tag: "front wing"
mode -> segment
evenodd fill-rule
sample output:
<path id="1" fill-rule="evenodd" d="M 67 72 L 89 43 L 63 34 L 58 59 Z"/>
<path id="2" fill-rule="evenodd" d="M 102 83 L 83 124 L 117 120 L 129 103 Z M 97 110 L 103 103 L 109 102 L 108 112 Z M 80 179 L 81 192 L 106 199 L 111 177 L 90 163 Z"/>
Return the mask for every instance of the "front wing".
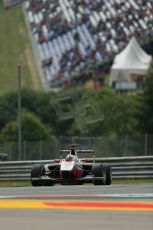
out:
<path id="1" fill-rule="evenodd" d="M 51 184 L 62 183 L 62 181 L 63 181 L 61 177 L 59 178 L 51 178 L 47 176 L 40 176 L 42 177 L 37 178 L 39 177 L 33 178 L 35 177 L 31 178 L 32 182 L 33 180 L 36 181 L 42 181 L 42 184 L 46 184 L 44 183 L 48 184 L 46 183 Z M 91 183 L 95 180 L 95 179 L 101 181 L 102 177 L 95 177 L 91 176 L 88 176 L 80 178 L 76 178 L 75 177 L 74 182 Z"/>

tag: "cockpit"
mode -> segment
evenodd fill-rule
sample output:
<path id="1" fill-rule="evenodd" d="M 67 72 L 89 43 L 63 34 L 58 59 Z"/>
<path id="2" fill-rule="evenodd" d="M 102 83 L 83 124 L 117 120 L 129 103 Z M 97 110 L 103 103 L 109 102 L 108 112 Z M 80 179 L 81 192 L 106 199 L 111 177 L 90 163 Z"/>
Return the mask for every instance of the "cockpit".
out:
<path id="1" fill-rule="evenodd" d="M 70 154 L 69 153 L 66 157 L 66 161 L 78 161 L 78 160 L 77 156 Z"/>

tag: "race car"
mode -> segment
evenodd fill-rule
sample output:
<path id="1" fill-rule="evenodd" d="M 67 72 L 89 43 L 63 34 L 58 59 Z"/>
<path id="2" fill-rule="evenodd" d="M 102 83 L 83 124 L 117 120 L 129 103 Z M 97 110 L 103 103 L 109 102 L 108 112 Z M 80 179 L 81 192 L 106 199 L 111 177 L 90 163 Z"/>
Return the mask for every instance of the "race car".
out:
<path id="1" fill-rule="evenodd" d="M 70 147 L 71 148 L 61 150 L 60 152 L 62 157 L 62 154 L 66 154 L 66 157 L 64 159 L 60 158 L 61 159 L 56 159 L 52 162 L 48 164 L 37 164 L 32 167 L 31 172 L 31 182 L 32 186 L 52 186 L 56 184 L 56 183 L 60 183 L 62 185 L 80 185 L 86 183 L 92 183 L 95 185 L 110 185 L 112 181 L 112 177 L 111 168 L 109 164 L 105 163 L 95 163 L 95 154 L 93 149 L 77 149 L 74 145 Z M 79 159 L 78 156 L 78 152 L 79 154 L 88 153 L 92 153 L 93 155 L 93 162 L 89 162 L 88 159 Z"/>

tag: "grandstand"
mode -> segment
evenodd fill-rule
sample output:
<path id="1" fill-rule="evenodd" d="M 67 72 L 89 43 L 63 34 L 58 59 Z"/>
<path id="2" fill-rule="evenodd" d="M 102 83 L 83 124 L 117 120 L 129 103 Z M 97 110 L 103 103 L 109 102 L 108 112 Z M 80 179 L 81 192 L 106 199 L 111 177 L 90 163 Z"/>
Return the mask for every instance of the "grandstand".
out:
<path id="1" fill-rule="evenodd" d="M 65 84 L 72 85 L 76 85 L 81 84 L 96 73 L 99 78 L 107 71 L 108 71 L 114 57 L 118 53 L 126 46 L 132 36 L 136 37 L 141 45 L 147 44 L 152 40 L 153 34 L 153 0 L 81 0 L 25 0 L 24 7 L 32 36 L 36 47 L 40 65 L 42 69 L 46 84 L 52 87 L 57 86 L 61 86 Z"/>

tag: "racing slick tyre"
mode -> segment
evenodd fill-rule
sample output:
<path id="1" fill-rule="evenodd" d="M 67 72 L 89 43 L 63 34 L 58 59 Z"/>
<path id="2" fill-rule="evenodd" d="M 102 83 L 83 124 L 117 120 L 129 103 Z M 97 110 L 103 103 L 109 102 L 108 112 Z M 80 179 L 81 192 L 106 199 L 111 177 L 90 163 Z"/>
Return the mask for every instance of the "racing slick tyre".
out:
<path id="1" fill-rule="evenodd" d="M 93 170 L 92 168 L 93 172 L 93 176 L 94 176 L 93 180 L 93 184 L 96 185 L 104 185 L 106 182 L 106 171 L 102 164 L 100 163 L 96 163 L 98 164 L 93 165 Z"/>
<path id="2" fill-rule="evenodd" d="M 31 170 L 31 182 L 32 186 L 42 186 L 42 180 L 41 182 L 40 178 L 43 172 L 44 166 L 39 164 L 38 165 L 34 165 L 32 169 Z"/>
<path id="3" fill-rule="evenodd" d="M 106 178 L 105 185 L 110 185 L 112 182 L 112 175 L 111 168 L 110 164 L 106 164 L 108 163 L 104 164 L 103 165 L 103 166 L 106 172 Z"/>

